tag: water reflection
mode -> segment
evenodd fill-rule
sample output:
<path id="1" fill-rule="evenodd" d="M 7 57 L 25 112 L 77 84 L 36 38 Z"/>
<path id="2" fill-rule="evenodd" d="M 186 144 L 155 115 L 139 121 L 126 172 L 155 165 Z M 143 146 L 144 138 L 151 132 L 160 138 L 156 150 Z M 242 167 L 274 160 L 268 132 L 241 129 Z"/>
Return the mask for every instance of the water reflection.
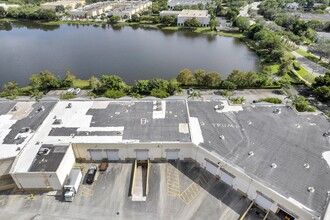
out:
<path id="1" fill-rule="evenodd" d="M 144 27 L 100 24 L 94 25 L 72 23 L 61 25 L 45 25 L 29 22 L 0 22 L 0 39 L 5 44 L 0 44 L 0 85 L 10 81 L 17 81 L 21 86 L 27 83 L 30 75 L 47 69 L 57 75 L 63 73 L 67 67 L 79 78 L 88 79 L 92 73 L 99 78 L 104 74 L 119 74 L 129 85 L 134 84 L 135 80 L 159 77 L 169 79 L 176 77 L 179 71 L 184 68 L 188 68 L 192 70 L 201 69 L 220 72 L 224 78 L 234 69 L 245 71 L 258 71 L 258 57 L 243 43 L 236 39 L 228 37 L 223 37 L 216 35 L 206 35 L 183 31 L 160 30 L 153 27 Z M 33 28 L 41 31 L 31 31 Z"/>

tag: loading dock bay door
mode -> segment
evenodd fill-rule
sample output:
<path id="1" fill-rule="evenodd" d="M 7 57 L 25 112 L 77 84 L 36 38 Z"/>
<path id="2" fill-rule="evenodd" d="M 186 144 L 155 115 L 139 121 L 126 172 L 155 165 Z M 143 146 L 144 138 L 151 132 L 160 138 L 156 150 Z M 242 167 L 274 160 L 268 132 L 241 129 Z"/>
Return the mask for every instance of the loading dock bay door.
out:
<path id="1" fill-rule="evenodd" d="M 136 159 L 139 160 L 148 160 L 148 150 L 136 150 Z"/>
<path id="2" fill-rule="evenodd" d="M 262 195 L 261 194 L 257 194 L 257 196 L 255 200 L 255 203 L 261 207 L 267 210 L 269 210 L 273 204 L 273 201 L 270 200 L 266 198 Z"/>
<path id="3" fill-rule="evenodd" d="M 108 161 L 118 161 L 119 159 L 119 157 L 118 150 L 107 150 L 106 152 Z"/>
<path id="4" fill-rule="evenodd" d="M 233 185 L 233 181 L 235 177 L 227 172 L 221 169 L 221 172 L 220 177 L 222 181 L 231 186 Z"/>
<path id="5" fill-rule="evenodd" d="M 205 160 L 206 164 L 206 165 L 205 169 L 209 172 L 214 175 L 218 174 L 217 173 L 218 166 L 214 164 L 207 160 Z"/>
<path id="6" fill-rule="evenodd" d="M 166 159 L 169 160 L 175 160 L 179 159 L 179 151 L 177 150 L 167 150 L 166 153 Z"/>
<path id="7" fill-rule="evenodd" d="M 103 157 L 102 150 L 89 150 L 92 162 L 93 161 L 102 161 Z"/>

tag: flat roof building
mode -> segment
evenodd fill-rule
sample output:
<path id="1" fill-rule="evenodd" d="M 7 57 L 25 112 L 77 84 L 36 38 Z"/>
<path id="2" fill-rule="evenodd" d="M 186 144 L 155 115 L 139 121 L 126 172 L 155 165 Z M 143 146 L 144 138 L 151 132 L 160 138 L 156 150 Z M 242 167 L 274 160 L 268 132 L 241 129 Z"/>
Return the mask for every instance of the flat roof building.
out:
<path id="1" fill-rule="evenodd" d="M 209 15 L 207 10 L 182 10 L 180 14 L 177 17 L 177 22 L 178 26 L 184 26 L 185 21 L 189 19 L 195 18 L 197 20 L 201 23 L 201 26 L 206 27 L 209 25 L 210 19 L 210 15 Z"/>
<path id="2" fill-rule="evenodd" d="M 59 101 L 45 118 L 40 118 L 40 127 L 36 129 L 29 141 L 14 162 L 10 172 L 19 189 L 37 188 L 60 189 L 75 161 L 98 162 L 105 160 L 113 161 L 146 160 L 158 160 L 189 159 L 195 161 L 203 168 L 251 200 L 261 209 L 274 213 L 283 212 L 295 219 L 322 219 L 326 212 L 330 197 L 330 138 L 327 134 L 330 129 L 329 119 L 322 115 L 297 113 L 291 106 L 264 104 L 259 104 L 248 106 L 231 106 L 224 100 L 187 101 L 183 100 L 130 100 L 126 101 Z M 2 112 L 7 112 L 15 105 L 10 103 Z"/>
<path id="3" fill-rule="evenodd" d="M 201 4 L 206 5 L 206 4 L 210 4 L 211 2 L 211 0 L 169 0 L 167 3 L 168 8 L 172 9 L 176 6 L 189 6 Z"/>
<path id="4" fill-rule="evenodd" d="M 65 8 L 75 9 L 75 8 L 79 3 L 81 6 L 85 5 L 85 0 L 60 0 L 62 1 L 47 2 L 43 4 L 40 5 L 42 9 L 56 9 L 57 6 L 63 6 Z"/>

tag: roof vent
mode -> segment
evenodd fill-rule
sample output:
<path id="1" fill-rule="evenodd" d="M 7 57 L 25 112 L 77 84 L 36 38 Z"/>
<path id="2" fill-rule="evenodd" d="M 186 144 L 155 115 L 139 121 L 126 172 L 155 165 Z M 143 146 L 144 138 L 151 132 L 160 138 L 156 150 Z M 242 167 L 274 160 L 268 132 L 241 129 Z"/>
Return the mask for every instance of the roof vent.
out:
<path id="1" fill-rule="evenodd" d="M 249 151 L 248 154 L 249 156 L 253 156 L 254 154 L 254 152 L 253 151 Z"/>
<path id="2" fill-rule="evenodd" d="M 63 123 L 61 119 L 55 119 L 53 123 L 53 124 L 58 125 Z"/>
<path id="3" fill-rule="evenodd" d="M 219 137 L 222 141 L 223 140 L 225 139 L 224 135 L 220 135 Z"/>
<path id="4" fill-rule="evenodd" d="M 309 169 L 310 165 L 307 163 L 305 163 L 304 166 L 306 169 Z"/>
<path id="5" fill-rule="evenodd" d="M 296 127 L 299 128 L 301 127 L 300 124 L 295 124 Z"/>
<path id="6" fill-rule="evenodd" d="M 316 191 L 315 190 L 313 186 L 312 188 L 310 185 L 310 188 L 309 186 L 307 190 L 312 193 Z"/>
<path id="7" fill-rule="evenodd" d="M 273 112 L 276 114 L 281 114 L 281 108 L 276 108 Z"/>
<path id="8" fill-rule="evenodd" d="M 253 123 L 251 121 L 247 121 L 247 124 L 250 125 Z"/>
<path id="9" fill-rule="evenodd" d="M 44 106 L 40 106 L 42 107 L 39 107 L 37 111 L 40 112 L 40 111 L 44 111 L 45 110 Z"/>
<path id="10" fill-rule="evenodd" d="M 322 135 L 325 137 L 330 137 L 330 130 L 326 132 Z"/>
<path id="11" fill-rule="evenodd" d="M 17 106 L 14 106 L 11 111 L 17 111 Z"/>
<path id="12" fill-rule="evenodd" d="M 272 163 L 271 166 L 273 168 L 277 168 L 277 164 L 276 163 Z"/>
<path id="13" fill-rule="evenodd" d="M 48 155 L 50 153 L 50 149 L 49 148 L 45 148 L 43 147 L 39 149 L 38 154 L 39 155 Z"/>
<path id="14" fill-rule="evenodd" d="M 72 103 L 68 103 L 67 107 L 65 108 L 72 108 Z"/>
<path id="15" fill-rule="evenodd" d="M 20 151 L 22 149 L 19 147 L 17 147 L 16 151 Z"/>

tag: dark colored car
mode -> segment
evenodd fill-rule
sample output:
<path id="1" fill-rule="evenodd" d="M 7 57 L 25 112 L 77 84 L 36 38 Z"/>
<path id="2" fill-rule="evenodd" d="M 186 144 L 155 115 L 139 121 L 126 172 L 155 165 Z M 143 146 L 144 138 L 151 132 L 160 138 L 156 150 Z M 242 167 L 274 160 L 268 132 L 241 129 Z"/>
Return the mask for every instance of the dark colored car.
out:
<path id="1" fill-rule="evenodd" d="M 87 184 L 92 184 L 94 182 L 94 178 L 97 170 L 97 166 L 94 165 L 88 169 L 86 181 Z"/>

